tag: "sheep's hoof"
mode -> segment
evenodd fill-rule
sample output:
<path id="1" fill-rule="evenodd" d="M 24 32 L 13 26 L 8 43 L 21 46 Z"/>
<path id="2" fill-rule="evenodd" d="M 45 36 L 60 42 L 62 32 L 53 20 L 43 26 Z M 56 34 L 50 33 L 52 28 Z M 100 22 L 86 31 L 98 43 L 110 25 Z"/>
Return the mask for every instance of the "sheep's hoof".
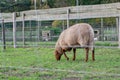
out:
<path id="1" fill-rule="evenodd" d="M 73 60 L 74 61 L 75 61 L 74 57 Z"/>
<path id="2" fill-rule="evenodd" d="M 56 60 L 59 61 L 61 60 Z"/>
<path id="3" fill-rule="evenodd" d="M 85 60 L 86 63 L 88 60 Z"/>
<path id="4" fill-rule="evenodd" d="M 69 60 L 69 58 L 66 59 Z"/>
<path id="5" fill-rule="evenodd" d="M 95 61 L 95 59 L 91 60 L 94 61 Z"/>

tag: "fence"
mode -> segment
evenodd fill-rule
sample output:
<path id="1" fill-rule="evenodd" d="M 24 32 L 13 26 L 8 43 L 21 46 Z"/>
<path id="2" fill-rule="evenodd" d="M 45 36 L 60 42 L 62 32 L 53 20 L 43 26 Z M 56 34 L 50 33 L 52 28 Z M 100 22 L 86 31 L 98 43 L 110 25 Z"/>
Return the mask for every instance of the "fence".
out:
<path id="1" fill-rule="evenodd" d="M 59 36 L 59 34 L 64 30 L 62 29 L 66 29 L 67 27 L 65 24 L 64 27 L 62 23 L 60 26 L 62 27 L 58 27 L 56 28 L 52 27 L 52 22 L 47 21 L 49 22 L 44 21 L 46 22 L 41 22 L 41 26 L 38 26 L 38 21 L 25 21 L 24 24 L 24 29 L 23 26 L 22 22 L 17 22 L 16 25 L 15 34 L 13 31 L 13 26 L 12 28 L 13 24 L 11 23 L 4 23 L 5 38 L 3 39 L 6 41 L 6 45 L 12 44 L 11 45 L 11 46 L 15 44 L 15 45 L 24 46 L 28 43 L 31 42 L 31 43 L 33 42 L 34 43 L 46 41 L 54 41 L 52 42 L 56 41 Z M 89 23 L 93 26 L 95 34 L 95 39 L 97 39 L 97 41 L 113 41 L 117 42 L 118 40 L 118 29 L 117 24 L 115 25 L 106 26 L 105 24 L 103 28 L 101 28 L 101 25 L 97 25 L 97 26 L 91 23 Z M 75 24 L 76 23 L 76 19 L 75 21 L 71 24 Z M 2 35 L 1 36 L 1 42 L 2 40 Z M 2 28 L 0 29 L 2 30 Z M 2 33 L 2 31 L 0 32 Z M 14 40 L 16 41 L 13 41 Z"/>
<path id="2" fill-rule="evenodd" d="M 15 18 L 15 14 L 14 12 L 14 17 L 11 17 L 12 13 L 6 14 L 8 13 L 4 14 L 5 18 L 4 17 L 4 22 L 2 21 L 0 32 L 3 35 L 0 35 L 0 43 L 1 47 L 5 46 L 8 48 L 5 50 L 1 49 L 0 58 L 0 66 L 1 64 L 0 71 L 1 79 L 21 79 L 21 77 L 27 79 L 39 80 L 40 79 L 50 79 L 52 80 L 52 78 L 59 79 L 67 80 L 68 79 L 100 79 L 115 79 L 113 78 L 119 79 L 120 77 L 119 53 L 119 49 L 117 49 L 118 45 L 119 37 L 119 26 L 120 22 L 118 18 L 119 14 L 119 10 L 116 10 L 116 7 L 119 7 L 119 3 L 115 3 L 117 4 L 100 5 L 88 6 L 81 6 L 77 8 L 73 7 L 69 7 L 72 12 L 70 14 L 65 10 L 69 8 L 61 8 L 55 9 L 45 10 L 38 10 L 36 16 L 36 11 L 26 11 L 20 13 L 20 17 Z M 66 61 L 63 57 L 60 62 L 56 62 L 54 58 L 51 54 L 54 53 L 54 49 L 55 43 L 58 38 L 59 34 L 70 25 L 77 23 L 81 23 L 79 22 L 85 22 L 90 24 L 93 26 L 95 34 L 95 38 L 97 38 L 96 45 L 93 47 L 96 47 L 96 61 L 94 62 L 89 61 L 88 63 L 84 63 L 84 60 L 81 59 L 84 58 L 83 54 L 78 54 L 80 53 L 84 53 L 84 51 L 78 51 L 77 58 L 78 59 L 74 62 L 70 61 Z M 114 21 L 112 25 L 107 25 L 104 23 L 105 17 L 113 17 Z M 53 27 L 52 23 L 54 22 L 54 19 L 59 21 L 63 23 L 60 23 L 59 27 Z M 96 17 L 100 19 L 99 20 L 94 22 L 95 23 L 88 21 L 91 20 L 86 18 L 94 18 Z M 26 13 L 25 14 L 25 20 L 23 14 L 21 16 L 21 13 Z M 67 54 L 71 57 L 72 57 L 72 54 Z M 81 11 L 77 11 L 78 9 L 83 10 Z M 105 6 L 106 8 L 107 9 L 103 10 Z M 63 14 L 60 15 L 59 12 Z M 20 48 L 15 48 L 17 47 L 22 47 Z M 3 23 L 4 25 L 4 30 L 3 27 Z M 98 10 L 95 9 L 97 8 Z M 54 14 L 52 13 L 55 12 Z M 75 13 L 78 12 L 80 13 Z"/>
<path id="3" fill-rule="evenodd" d="M 86 6 L 66 7 L 62 8 L 54 9 L 36 10 L 25 11 L 21 12 L 13 13 L 2 13 L 4 19 L 6 36 L 6 40 L 13 40 L 14 47 L 16 47 L 16 44 L 18 41 L 23 43 L 23 45 L 24 45 L 26 41 L 32 41 L 36 42 L 40 41 L 56 40 L 62 30 L 66 27 L 68 28 L 71 24 L 70 22 L 72 22 L 72 24 L 75 24 L 77 22 L 89 22 L 93 27 L 97 33 L 96 37 L 98 40 L 107 41 L 118 41 L 120 40 L 118 34 L 119 36 L 119 23 L 120 21 L 118 15 L 119 17 L 119 3 L 113 3 L 111 4 L 94 5 Z M 58 31 L 59 32 L 55 32 L 55 29 L 47 29 L 47 26 L 52 28 L 52 24 L 54 20 L 62 21 L 62 23 L 58 26 L 61 26 Z M 114 19 L 113 25 L 104 25 L 104 19 L 107 17 L 113 17 L 113 18 L 112 22 Z M 93 18 L 100 18 L 100 21 L 94 22 L 98 24 L 90 23 L 89 18 L 91 18 L 94 20 Z M 44 32 L 43 30 L 44 28 Z M 45 23 L 46 22 L 48 23 Z"/>

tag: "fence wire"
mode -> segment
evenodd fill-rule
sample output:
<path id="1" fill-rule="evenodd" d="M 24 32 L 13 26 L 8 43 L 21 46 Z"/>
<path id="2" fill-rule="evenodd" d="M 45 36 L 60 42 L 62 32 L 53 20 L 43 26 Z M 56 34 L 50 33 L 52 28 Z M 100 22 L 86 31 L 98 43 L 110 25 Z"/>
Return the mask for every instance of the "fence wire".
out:
<path id="1" fill-rule="evenodd" d="M 5 38 L 6 44 L 3 43 L 2 27 L 0 24 L 0 63 L 0 79 L 2 79 L 6 77 L 5 79 L 12 76 L 21 76 L 19 73 L 25 74 L 24 70 L 33 71 L 35 71 L 34 70 L 40 74 L 48 74 L 43 71 L 53 72 L 57 72 L 60 73 L 60 72 L 67 73 L 88 75 L 99 76 L 103 76 L 101 75 L 108 76 L 112 76 L 116 78 L 120 78 L 120 72 L 119 74 L 120 69 L 119 64 L 119 59 L 118 34 L 118 22 L 116 22 L 116 18 L 115 17 L 111 18 L 105 18 L 85 19 L 79 19 L 69 20 L 69 25 L 72 25 L 78 23 L 88 23 L 92 25 L 94 30 L 96 40 L 94 45 L 93 46 L 89 46 L 89 45 L 83 47 L 94 47 L 96 50 L 96 54 L 99 61 L 85 63 L 83 63 L 80 58 L 81 63 L 77 63 L 79 61 L 74 62 L 69 61 L 68 63 L 64 63 L 64 59 L 59 62 L 56 62 L 53 58 L 54 54 L 53 56 L 48 55 L 54 53 L 55 45 L 58 38 L 61 32 L 67 28 L 67 18 L 66 20 L 62 20 L 40 21 L 36 13 L 36 20 L 26 20 L 23 28 L 23 24 L 22 21 L 17 21 L 16 24 L 16 44 L 13 41 L 13 33 L 14 35 L 13 28 L 13 22 L 6 22 L 2 24 L 4 24 L 5 32 Z M 98 65 L 103 64 L 105 65 L 100 65 L 103 67 L 102 70 L 98 70 L 92 69 L 96 71 L 93 71 L 89 70 L 85 70 L 87 64 L 88 68 L 91 68 L 91 65 L 95 65 L 94 67 L 98 67 L 98 69 L 100 68 L 94 64 L 99 63 Z M 81 48 L 81 46 L 76 45 L 74 46 L 70 46 L 68 47 L 75 48 Z M 64 68 L 63 66 L 59 67 L 60 65 L 58 64 L 64 65 L 68 68 Z M 108 63 L 106 57 L 104 56 L 109 56 Z M 35 74 L 32 75 L 34 76 L 30 76 L 33 74 L 27 76 L 29 77 L 34 77 Z M 82 57 L 83 59 L 83 56 L 79 54 L 78 57 Z M 28 13 L 30 12 L 27 12 L 28 15 L 33 15 Z M 12 48 L 14 47 L 15 44 L 17 48 Z M 6 46 L 6 49 L 3 49 L 4 46 Z M 82 66 L 83 67 L 82 69 L 78 69 Z M 9 15 L 7 15 L 7 17 L 12 17 Z M 108 69 L 104 71 L 105 67 L 106 68 Z M 54 12 L 58 13 L 59 11 L 58 12 L 54 11 Z M 51 68 L 51 67 L 55 67 L 56 68 Z M 60 12 L 62 11 L 60 8 Z M 70 55 L 71 58 L 71 54 L 67 54 Z M 107 52 L 104 54 L 102 53 Z M 107 12 L 108 11 L 104 12 L 107 13 Z M 18 57 L 18 59 L 15 58 Z M 112 51 L 109 50 L 114 50 Z M 115 54 L 113 55 L 110 54 Z M 22 62 L 23 59 L 23 64 Z"/>

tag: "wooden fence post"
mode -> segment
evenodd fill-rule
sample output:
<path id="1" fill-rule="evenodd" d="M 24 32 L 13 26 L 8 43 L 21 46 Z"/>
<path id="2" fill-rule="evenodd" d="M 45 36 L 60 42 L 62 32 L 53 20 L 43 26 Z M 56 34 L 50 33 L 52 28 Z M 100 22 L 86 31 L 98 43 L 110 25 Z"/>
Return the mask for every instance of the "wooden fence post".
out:
<path id="1" fill-rule="evenodd" d="M 6 47 L 6 42 L 5 37 L 5 33 L 4 20 L 2 18 L 1 20 L 2 32 L 2 36 L 3 48 L 5 51 Z"/>
<path id="2" fill-rule="evenodd" d="M 13 47 L 16 48 L 16 13 L 14 11 L 13 16 Z"/>
<path id="3" fill-rule="evenodd" d="M 25 15 L 26 14 L 22 13 L 22 32 L 23 44 L 23 48 L 25 45 Z"/>

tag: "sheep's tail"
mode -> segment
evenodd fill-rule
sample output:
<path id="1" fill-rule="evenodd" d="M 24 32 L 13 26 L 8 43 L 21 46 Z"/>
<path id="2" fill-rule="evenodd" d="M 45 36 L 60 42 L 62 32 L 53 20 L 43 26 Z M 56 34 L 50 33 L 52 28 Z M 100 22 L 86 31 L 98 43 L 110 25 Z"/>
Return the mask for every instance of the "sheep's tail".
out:
<path id="1" fill-rule="evenodd" d="M 94 49 L 94 32 L 92 28 L 90 28 L 89 41 L 89 45 L 88 45 L 91 50 L 93 51 Z"/>

